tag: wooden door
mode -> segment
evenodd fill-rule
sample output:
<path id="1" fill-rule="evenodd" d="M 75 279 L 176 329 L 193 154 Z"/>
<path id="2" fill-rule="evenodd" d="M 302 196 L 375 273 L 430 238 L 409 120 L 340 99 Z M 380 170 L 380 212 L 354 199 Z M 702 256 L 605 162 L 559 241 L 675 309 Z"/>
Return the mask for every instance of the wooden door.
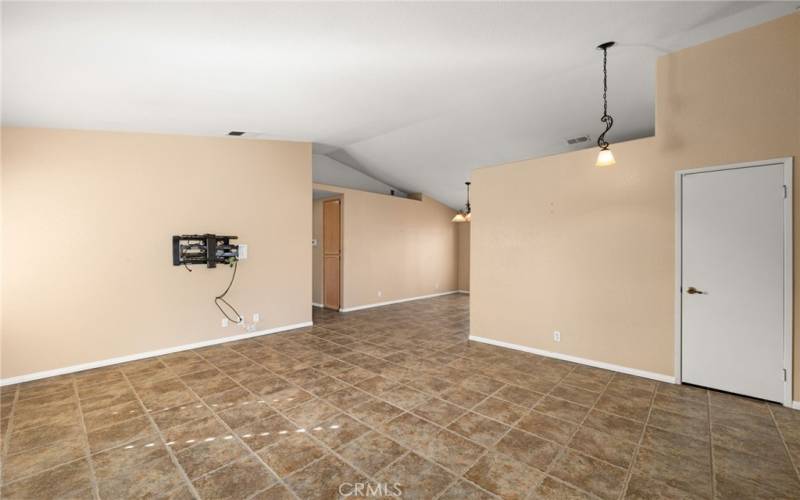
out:
<path id="1" fill-rule="evenodd" d="M 323 303 L 324 307 L 337 310 L 341 308 L 341 201 L 336 199 L 323 201 Z"/>

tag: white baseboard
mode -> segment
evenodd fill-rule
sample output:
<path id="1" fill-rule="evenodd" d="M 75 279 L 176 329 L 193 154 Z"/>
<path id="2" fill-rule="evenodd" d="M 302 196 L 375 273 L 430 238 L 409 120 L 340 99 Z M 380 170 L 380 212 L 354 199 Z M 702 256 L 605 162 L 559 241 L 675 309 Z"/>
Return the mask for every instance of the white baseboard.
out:
<path id="1" fill-rule="evenodd" d="M 377 303 L 349 307 L 340 309 L 340 312 L 350 312 L 365 309 L 378 307 L 400 303 L 432 298 L 451 294 L 460 293 L 456 290 L 427 295 L 408 298 L 396 300 Z"/>
<path id="2" fill-rule="evenodd" d="M 534 348 L 511 343 L 474 336 L 469 336 L 470 340 L 526 352 L 557 359 L 627 374 L 655 380 L 668 383 L 676 383 L 675 377 L 668 375 L 636 369 L 604 362 L 592 360 L 575 356 L 554 352 Z"/>
<path id="3" fill-rule="evenodd" d="M 796 410 L 800 410 L 800 401 L 793 401 L 792 406 L 792 408 Z"/>
<path id="4" fill-rule="evenodd" d="M 305 327 L 312 326 L 312 321 L 287 325 L 268 329 L 188 344 L 108 359 L 86 363 L 50 370 L 32 373 L 4 379 L 0 379 L 0 386 L 10 385 L 25 382 L 72 373 L 158 356 L 198 348 L 265 335 L 272 334 Z"/>
<path id="5" fill-rule="evenodd" d="M 320 303 L 316 303 L 312 302 L 312 306 L 314 307 L 323 308 L 324 306 L 324 305 Z"/>

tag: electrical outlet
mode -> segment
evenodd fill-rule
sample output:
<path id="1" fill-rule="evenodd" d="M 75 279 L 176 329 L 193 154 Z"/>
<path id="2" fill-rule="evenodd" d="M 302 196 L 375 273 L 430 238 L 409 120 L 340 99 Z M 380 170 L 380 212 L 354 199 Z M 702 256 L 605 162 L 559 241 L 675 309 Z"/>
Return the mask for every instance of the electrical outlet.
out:
<path id="1" fill-rule="evenodd" d="M 221 327 L 226 328 L 229 326 L 229 320 L 226 318 L 222 318 L 221 323 Z"/>
<path id="2" fill-rule="evenodd" d="M 377 294 L 378 297 L 382 297 L 382 291 L 378 291 Z"/>
<path id="3" fill-rule="evenodd" d="M 553 334 L 553 340 L 556 342 L 560 342 L 561 338 L 561 334 L 560 331 L 554 331 Z"/>
<path id="4" fill-rule="evenodd" d="M 253 322 L 257 322 L 260 321 L 260 314 L 258 313 L 254 313 L 252 317 Z"/>

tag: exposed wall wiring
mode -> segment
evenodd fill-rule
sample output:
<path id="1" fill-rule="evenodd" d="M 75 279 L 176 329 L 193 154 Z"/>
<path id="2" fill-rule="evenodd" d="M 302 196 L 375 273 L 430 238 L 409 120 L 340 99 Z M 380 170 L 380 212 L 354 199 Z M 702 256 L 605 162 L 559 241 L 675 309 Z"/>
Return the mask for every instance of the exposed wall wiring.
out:
<path id="1" fill-rule="evenodd" d="M 230 282 L 222 294 L 215 297 L 215 304 L 225 317 L 230 321 L 237 323 L 241 323 L 244 319 L 233 306 L 228 302 L 224 298 L 228 293 L 234 282 L 238 265 L 238 259 L 233 258 L 232 266 L 233 270 Z M 220 302 L 224 304 L 228 308 L 235 313 L 236 317 L 235 319 L 230 316 L 220 304 Z"/>

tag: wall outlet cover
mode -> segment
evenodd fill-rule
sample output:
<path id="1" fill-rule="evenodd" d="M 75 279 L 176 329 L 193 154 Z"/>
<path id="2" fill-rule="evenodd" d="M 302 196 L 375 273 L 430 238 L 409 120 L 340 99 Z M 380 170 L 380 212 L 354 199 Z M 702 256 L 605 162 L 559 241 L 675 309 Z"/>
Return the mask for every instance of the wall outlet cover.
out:
<path id="1" fill-rule="evenodd" d="M 226 328 L 229 326 L 229 320 L 226 318 L 222 318 L 221 323 L 221 327 Z"/>
<path id="2" fill-rule="evenodd" d="M 254 313 L 252 317 L 253 322 L 257 322 L 260 321 L 260 314 L 258 313 Z"/>
<path id="3" fill-rule="evenodd" d="M 553 340 L 556 342 L 560 342 L 561 338 L 561 334 L 560 331 L 554 331 L 553 334 Z"/>

